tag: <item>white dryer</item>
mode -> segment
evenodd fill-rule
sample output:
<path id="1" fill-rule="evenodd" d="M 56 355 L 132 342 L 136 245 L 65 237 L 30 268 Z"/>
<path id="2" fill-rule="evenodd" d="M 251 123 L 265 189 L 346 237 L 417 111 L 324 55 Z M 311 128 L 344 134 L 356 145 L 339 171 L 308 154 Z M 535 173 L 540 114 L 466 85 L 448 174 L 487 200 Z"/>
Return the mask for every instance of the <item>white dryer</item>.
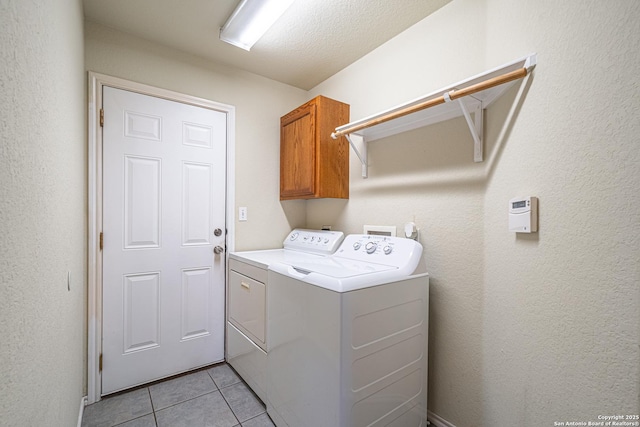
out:
<path id="1" fill-rule="evenodd" d="M 268 288 L 267 269 L 270 264 L 278 262 L 305 262 L 318 259 L 333 253 L 338 248 L 344 237 L 341 231 L 330 231 L 295 229 L 284 239 L 283 248 L 251 251 L 233 252 L 229 254 L 229 269 L 227 289 L 228 300 L 227 339 L 227 361 L 240 375 L 262 400 L 266 402 L 266 382 L 267 356 L 269 341 L 266 323 L 267 310 L 266 295 Z"/>
<path id="2" fill-rule="evenodd" d="M 368 235 L 349 235 L 333 255 L 321 259 L 274 263 L 269 266 L 267 295 L 268 315 L 267 325 L 270 345 L 267 361 L 267 411 L 277 426 L 302 427 L 426 426 L 427 394 L 428 277 L 426 273 L 414 274 L 422 253 L 421 244 L 409 239 Z"/>

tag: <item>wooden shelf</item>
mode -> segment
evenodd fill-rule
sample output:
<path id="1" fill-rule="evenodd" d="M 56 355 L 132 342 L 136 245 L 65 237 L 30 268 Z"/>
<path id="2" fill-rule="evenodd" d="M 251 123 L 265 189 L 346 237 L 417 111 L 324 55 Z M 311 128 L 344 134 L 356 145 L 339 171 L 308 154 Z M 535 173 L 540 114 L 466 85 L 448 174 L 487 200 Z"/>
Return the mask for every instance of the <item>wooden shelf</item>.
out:
<path id="1" fill-rule="evenodd" d="M 531 54 L 525 57 L 475 76 L 377 114 L 337 127 L 331 136 L 335 139 L 341 136 L 346 136 L 363 166 L 362 176 L 367 177 L 366 143 L 372 141 L 461 116 L 465 117 L 474 141 L 474 161 L 478 162 L 483 161 L 483 111 L 493 102 L 501 96 L 517 81 L 527 76 L 536 65 L 536 54 Z M 352 136 L 357 135 L 363 142 L 359 150 Z"/>

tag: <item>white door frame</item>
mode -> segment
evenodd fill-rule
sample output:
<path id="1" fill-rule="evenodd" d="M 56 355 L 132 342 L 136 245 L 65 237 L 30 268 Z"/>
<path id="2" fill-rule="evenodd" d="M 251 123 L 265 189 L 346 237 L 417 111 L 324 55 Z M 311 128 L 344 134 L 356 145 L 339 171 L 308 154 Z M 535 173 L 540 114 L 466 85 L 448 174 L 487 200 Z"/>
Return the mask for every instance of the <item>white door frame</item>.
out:
<path id="1" fill-rule="evenodd" d="M 215 110 L 226 113 L 227 121 L 226 174 L 226 228 L 227 262 L 229 252 L 234 250 L 235 236 L 234 232 L 235 182 L 235 106 L 228 105 L 110 76 L 89 71 L 88 106 L 88 269 L 87 347 L 87 369 L 88 405 L 101 399 L 101 373 L 99 369 L 99 362 L 102 346 L 102 255 L 99 245 L 99 237 L 102 230 L 102 217 L 103 213 L 102 198 L 102 129 L 100 125 L 100 111 L 102 107 L 102 86 L 107 86 L 187 104 Z"/>

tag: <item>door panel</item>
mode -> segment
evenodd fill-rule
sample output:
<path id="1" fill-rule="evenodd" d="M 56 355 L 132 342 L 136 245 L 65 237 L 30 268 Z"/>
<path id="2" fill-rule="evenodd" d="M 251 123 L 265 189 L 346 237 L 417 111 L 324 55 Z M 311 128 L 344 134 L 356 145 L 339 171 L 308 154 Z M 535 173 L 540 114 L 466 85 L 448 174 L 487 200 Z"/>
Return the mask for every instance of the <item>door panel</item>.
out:
<path id="1" fill-rule="evenodd" d="M 191 163 L 184 162 L 182 166 L 183 170 L 182 213 L 182 221 L 183 245 L 207 245 L 211 244 L 211 237 L 213 233 L 210 220 L 211 216 L 212 201 L 211 196 L 212 192 L 211 185 L 211 165 Z"/>
<path id="2" fill-rule="evenodd" d="M 125 249 L 148 248 L 156 248 L 160 246 L 160 196 L 161 163 L 160 159 L 125 156 L 124 197 L 124 215 Z"/>
<path id="3" fill-rule="evenodd" d="M 123 278 L 124 292 L 123 308 L 124 320 L 123 324 L 124 354 L 139 350 L 148 349 L 159 345 L 160 320 L 159 316 L 160 274 L 156 273 L 127 275 Z"/>
<path id="4" fill-rule="evenodd" d="M 209 329 L 210 306 L 209 302 L 211 298 L 209 284 L 211 280 L 211 270 L 208 268 L 183 270 L 182 275 L 182 331 L 181 338 L 182 340 L 200 337 L 207 335 L 211 332 Z"/>
<path id="5" fill-rule="evenodd" d="M 103 133 L 103 226 L 104 238 L 103 261 L 103 352 L 102 395 L 224 360 L 224 254 L 213 255 L 214 245 L 224 246 L 225 235 L 214 236 L 213 229 L 225 230 L 226 150 L 226 113 L 117 89 L 105 87 L 103 93 L 104 124 Z"/>

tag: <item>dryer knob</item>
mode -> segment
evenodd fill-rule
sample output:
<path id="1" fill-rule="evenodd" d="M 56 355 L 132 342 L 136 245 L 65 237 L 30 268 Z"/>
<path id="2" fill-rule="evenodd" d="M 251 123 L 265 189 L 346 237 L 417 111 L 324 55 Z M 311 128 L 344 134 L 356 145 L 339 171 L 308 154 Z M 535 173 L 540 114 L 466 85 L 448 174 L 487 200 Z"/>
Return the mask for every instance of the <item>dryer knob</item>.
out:
<path id="1" fill-rule="evenodd" d="M 387 255 L 391 254 L 393 250 L 394 249 L 390 246 L 386 246 L 383 248 L 383 252 Z"/>
<path id="2" fill-rule="evenodd" d="M 358 251 L 361 247 L 361 243 L 359 242 L 355 242 L 353 245 L 354 250 Z"/>

